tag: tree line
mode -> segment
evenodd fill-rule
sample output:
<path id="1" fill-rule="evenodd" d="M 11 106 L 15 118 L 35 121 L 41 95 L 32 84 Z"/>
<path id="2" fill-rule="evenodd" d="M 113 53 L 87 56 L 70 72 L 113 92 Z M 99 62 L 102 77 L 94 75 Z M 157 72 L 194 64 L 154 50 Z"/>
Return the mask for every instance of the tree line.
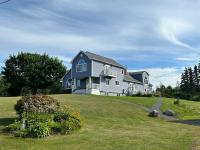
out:
<path id="1" fill-rule="evenodd" d="M 179 98 L 196 101 L 200 101 L 200 62 L 198 65 L 194 65 L 194 67 L 186 67 L 182 73 L 181 77 L 181 81 L 179 85 L 178 83 L 177 86 L 173 88 L 170 86 L 165 87 L 164 85 L 159 85 L 161 86 L 156 89 L 157 93 L 158 91 L 162 96 L 167 97 L 174 97 Z"/>
<path id="2" fill-rule="evenodd" d="M 16 55 L 10 55 L 9 58 L 5 61 L 5 65 L 2 69 L 0 77 L 0 95 L 3 96 L 16 96 L 26 94 L 36 94 L 41 92 L 42 93 L 59 93 L 61 90 L 61 85 L 60 81 L 66 71 L 66 68 L 58 58 L 54 57 L 50 57 L 50 56 L 46 54 L 28 53 L 21 52 Z"/>
<path id="3" fill-rule="evenodd" d="M 188 94 L 200 94 L 200 81 L 199 83 L 200 79 L 200 64 L 199 62 L 198 67 L 196 64 L 193 68 L 191 67 L 185 68 L 184 72 L 182 74 L 181 79 L 181 83 L 180 87 L 182 91 Z"/>

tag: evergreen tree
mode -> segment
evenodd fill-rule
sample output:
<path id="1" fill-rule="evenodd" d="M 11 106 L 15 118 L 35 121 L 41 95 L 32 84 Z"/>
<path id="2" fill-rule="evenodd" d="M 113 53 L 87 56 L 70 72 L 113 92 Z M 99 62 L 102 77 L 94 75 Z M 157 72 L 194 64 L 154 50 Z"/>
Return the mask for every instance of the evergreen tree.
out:
<path id="1" fill-rule="evenodd" d="M 188 89 L 189 87 L 188 91 L 189 89 L 190 93 L 194 93 L 195 89 L 195 84 L 193 71 L 191 67 L 189 67 L 188 70 L 189 80 L 189 84 Z"/>
<path id="2" fill-rule="evenodd" d="M 195 91 L 198 91 L 199 85 L 199 71 L 197 65 L 195 65 L 194 68 L 194 79 Z"/>
<path id="3" fill-rule="evenodd" d="M 182 73 L 181 82 L 181 83 L 180 87 L 182 91 L 187 92 L 189 89 L 189 79 L 188 68 L 185 68 L 184 73 Z"/>

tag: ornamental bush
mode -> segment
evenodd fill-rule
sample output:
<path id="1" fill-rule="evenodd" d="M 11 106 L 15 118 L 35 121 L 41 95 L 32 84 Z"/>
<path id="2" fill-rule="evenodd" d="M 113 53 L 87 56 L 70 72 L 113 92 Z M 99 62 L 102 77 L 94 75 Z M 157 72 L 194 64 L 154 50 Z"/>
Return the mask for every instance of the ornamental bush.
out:
<path id="1" fill-rule="evenodd" d="M 35 95 L 31 96 L 25 96 L 20 99 L 15 106 L 16 113 L 20 115 L 21 116 L 23 112 L 28 113 L 54 113 L 57 109 L 58 111 L 59 106 L 60 106 L 59 102 L 55 99 L 49 96 L 43 95 Z"/>
<path id="2" fill-rule="evenodd" d="M 19 100 L 15 106 L 15 109 L 20 116 L 19 121 L 14 122 L 16 123 L 11 124 L 5 128 L 6 132 L 14 135 L 15 136 L 22 137 L 41 138 L 54 134 L 69 134 L 74 131 L 80 129 L 82 125 L 82 121 L 80 117 L 80 114 L 74 111 L 67 105 L 65 105 L 61 107 L 57 100 L 53 99 L 54 98 L 47 96 L 37 95 L 35 96 L 27 96 L 23 97 Z"/>
<path id="3" fill-rule="evenodd" d="M 28 128 L 28 130 L 27 135 L 34 138 L 42 138 L 50 135 L 50 129 L 48 123 L 37 122 L 33 124 Z"/>
<path id="4" fill-rule="evenodd" d="M 56 123 L 54 127 L 53 126 L 53 131 L 57 132 L 61 132 L 61 134 L 70 134 L 71 132 L 81 128 L 82 124 L 82 121 L 80 117 L 79 113 L 75 112 L 58 112 L 60 113 L 55 113 L 54 120 Z"/>

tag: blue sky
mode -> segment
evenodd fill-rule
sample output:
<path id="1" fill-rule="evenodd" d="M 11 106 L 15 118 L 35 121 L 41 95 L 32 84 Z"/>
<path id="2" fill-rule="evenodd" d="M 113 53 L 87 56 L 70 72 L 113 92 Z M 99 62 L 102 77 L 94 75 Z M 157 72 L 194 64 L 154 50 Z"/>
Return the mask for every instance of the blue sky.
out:
<path id="1" fill-rule="evenodd" d="M 103 0 L 41 0 L 13 0 L 0 6 L 0 66 L 3 66 L 3 63 L 10 54 L 15 54 L 20 51 L 44 53 L 60 58 L 66 66 L 70 66 L 69 61 L 81 50 L 85 50 L 113 58 L 123 65 L 127 65 L 129 70 L 148 70 L 151 76 L 151 82 L 156 86 L 162 83 L 166 85 L 175 85 L 184 67 L 193 65 L 198 63 L 200 54 L 199 48 L 200 46 L 200 32 L 199 28 L 200 24 L 200 0 L 169 0 L 165 1 L 159 0 Z"/>

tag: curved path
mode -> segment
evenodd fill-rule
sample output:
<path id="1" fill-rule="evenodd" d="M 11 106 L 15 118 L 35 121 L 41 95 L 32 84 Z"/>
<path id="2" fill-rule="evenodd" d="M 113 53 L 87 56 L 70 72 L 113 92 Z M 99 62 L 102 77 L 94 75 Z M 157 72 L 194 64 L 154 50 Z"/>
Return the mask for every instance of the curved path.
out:
<path id="1" fill-rule="evenodd" d="M 159 97 L 155 104 L 152 106 L 151 111 L 156 110 L 159 112 L 159 116 L 168 120 L 172 121 L 173 120 L 177 120 L 177 118 L 173 116 L 169 116 L 165 115 L 160 111 L 160 107 L 162 106 L 162 97 Z"/>
<path id="2" fill-rule="evenodd" d="M 150 108 L 143 106 L 139 104 L 134 103 L 126 101 L 124 101 L 118 100 L 122 103 L 124 103 L 136 106 L 139 108 L 144 110 L 149 113 L 150 112 L 153 110 L 157 110 L 159 113 L 159 115 L 160 117 L 170 121 L 174 121 L 178 119 L 172 116 L 167 116 L 163 114 L 160 110 L 160 108 L 162 105 L 162 97 L 159 97 L 155 104 Z"/>

